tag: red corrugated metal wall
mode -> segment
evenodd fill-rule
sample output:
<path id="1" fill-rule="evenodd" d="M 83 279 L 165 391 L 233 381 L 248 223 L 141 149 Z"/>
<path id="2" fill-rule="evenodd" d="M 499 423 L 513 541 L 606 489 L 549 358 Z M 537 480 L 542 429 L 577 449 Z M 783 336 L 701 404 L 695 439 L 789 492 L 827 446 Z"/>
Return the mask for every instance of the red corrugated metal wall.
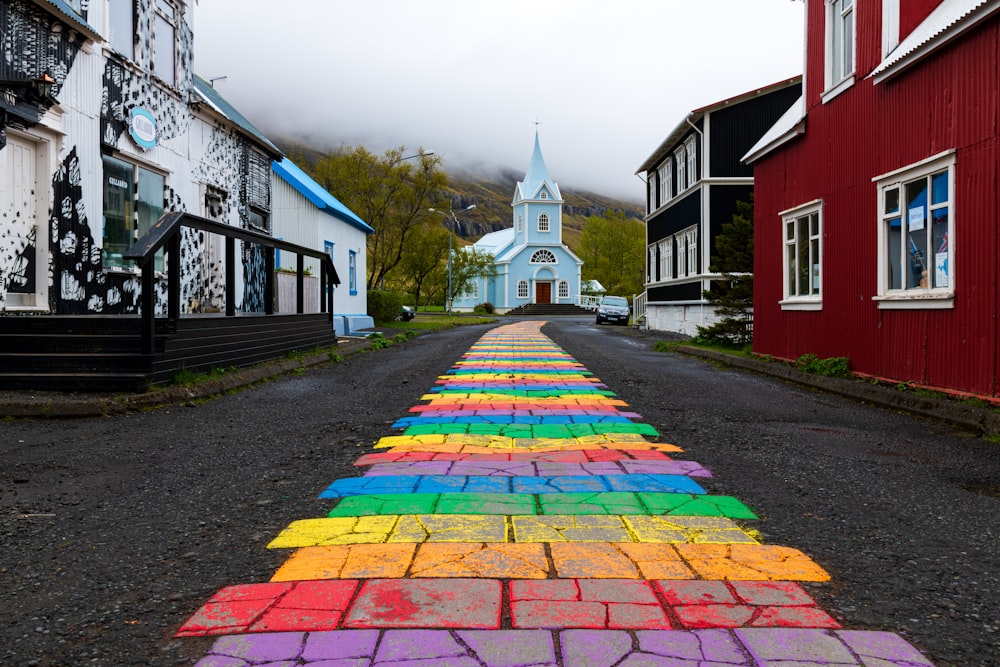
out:
<path id="1" fill-rule="evenodd" d="M 808 2 L 809 17 L 807 79 L 809 111 L 805 134 L 755 164 L 756 244 L 755 351 L 789 359 L 808 353 L 849 357 L 855 370 L 883 377 L 985 394 L 998 393 L 998 288 L 1000 256 L 998 184 L 1000 107 L 998 87 L 1000 22 L 996 17 L 909 71 L 877 86 L 866 75 L 878 64 L 881 34 L 879 3 L 859 3 L 856 85 L 823 105 L 820 97 L 823 85 L 823 2 Z M 954 207 L 956 238 L 951 239 L 956 297 L 953 310 L 880 310 L 876 303 L 878 256 L 877 190 L 872 178 L 953 148 L 956 152 Z M 818 199 L 823 200 L 822 310 L 813 312 L 781 310 L 783 245 L 779 212 Z"/>

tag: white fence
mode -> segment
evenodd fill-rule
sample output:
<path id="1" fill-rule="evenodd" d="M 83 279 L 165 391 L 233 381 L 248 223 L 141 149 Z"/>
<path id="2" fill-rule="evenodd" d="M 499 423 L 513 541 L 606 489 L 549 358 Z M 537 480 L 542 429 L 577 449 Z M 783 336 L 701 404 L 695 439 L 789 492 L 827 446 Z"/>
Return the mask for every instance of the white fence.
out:
<path id="1" fill-rule="evenodd" d="M 583 295 L 579 295 L 577 299 L 577 304 L 578 306 L 592 310 L 596 310 L 602 297 L 601 296 Z"/>

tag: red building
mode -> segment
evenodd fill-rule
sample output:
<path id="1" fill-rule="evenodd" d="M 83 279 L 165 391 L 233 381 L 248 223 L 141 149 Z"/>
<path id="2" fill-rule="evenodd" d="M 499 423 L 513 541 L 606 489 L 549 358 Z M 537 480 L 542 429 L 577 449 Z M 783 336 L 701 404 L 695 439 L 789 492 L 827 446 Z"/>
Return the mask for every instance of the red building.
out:
<path id="1" fill-rule="evenodd" d="M 876 377 L 997 396 L 1000 367 L 1000 141 L 1000 3 L 995 0 L 806 0 L 805 72 L 802 97 L 744 158 L 755 167 L 755 352 L 792 360 L 804 354 L 848 357 L 853 370 Z"/>

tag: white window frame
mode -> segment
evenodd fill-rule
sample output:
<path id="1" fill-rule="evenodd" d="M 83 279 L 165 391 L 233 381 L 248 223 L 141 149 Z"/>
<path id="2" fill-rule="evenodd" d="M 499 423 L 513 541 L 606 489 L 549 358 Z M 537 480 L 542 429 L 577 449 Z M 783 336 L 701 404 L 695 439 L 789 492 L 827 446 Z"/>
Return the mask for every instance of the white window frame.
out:
<path id="1" fill-rule="evenodd" d="M 687 166 L 686 170 L 687 174 L 688 185 L 693 186 L 699 179 L 699 175 L 697 165 L 697 145 L 695 136 L 691 136 L 687 141 L 685 145 Z"/>
<path id="2" fill-rule="evenodd" d="M 563 299 L 569 298 L 569 283 L 564 280 L 558 282 L 558 298 Z"/>
<path id="3" fill-rule="evenodd" d="M 953 309 L 956 285 L 955 276 L 955 150 L 949 150 L 913 164 L 871 179 L 876 183 L 878 219 L 878 293 L 873 299 L 880 309 Z M 928 286 L 905 286 L 905 267 L 910 259 L 920 260 L 920 253 L 906 251 L 911 245 L 900 239 L 899 282 L 904 286 L 894 288 L 889 280 L 892 267 L 889 257 L 895 220 L 899 220 L 899 234 L 903 233 L 903 220 L 910 232 L 926 230 L 925 247 L 930 248 L 935 245 L 934 224 L 935 214 L 947 210 L 946 247 L 946 257 L 936 251 L 933 265 L 924 260 Z M 918 184 L 923 178 L 927 188 L 927 201 L 922 206 L 919 215 L 915 207 L 907 207 L 905 186 Z M 946 197 L 943 201 L 933 202 L 932 177 L 945 174 L 947 189 Z M 892 191 L 898 196 L 898 210 L 887 211 Z"/>
<path id="4" fill-rule="evenodd" d="M 656 265 L 656 243 L 652 243 L 647 245 L 647 282 L 654 282 Z"/>
<path id="5" fill-rule="evenodd" d="M 779 302 L 783 310 L 818 310 L 822 309 L 823 247 L 823 204 L 821 200 L 815 200 L 780 213 L 781 220 L 783 299 Z M 792 289 L 792 277 L 799 274 L 799 263 L 803 249 L 807 257 L 806 269 L 809 273 L 805 289 L 801 290 L 798 281 Z M 803 234 L 803 222 L 806 226 Z"/>
<path id="6" fill-rule="evenodd" d="M 108 13 L 108 27 L 109 43 L 113 49 L 130 60 L 135 60 L 135 0 L 109 0 L 107 9 Z M 128 32 L 116 32 L 115 28 L 126 28 Z"/>
<path id="7" fill-rule="evenodd" d="M 539 198 L 541 200 L 547 200 L 548 198 L 548 193 L 544 190 L 540 193 Z"/>
<path id="8" fill-rule="evenodd" d="M 153 41 L 151 70 L 154 76 L 171 87 L 176 88 L 177 84 L 177 38 L 180 20 L 180 10 L 172 0 L 154 0 L 152 10 Z M 157 28 L 166 26 L 170 33 L 169 44 L 160 44 L 160 32 Z M 169 56 L 169 63 L 164 65 L 158 64 L 164 54 Z"/>
<path id="9" fill-rule="evenodd" d="M 674 152 L 674 159 L 676 166 L 677 193 L 678 195 L 685 190 L 686 190 L 688 185 L 687 180 L 685 167 L 686 163 L 686 147 L 683 146 Z"/>
<path id="10" fill-rule="evenodd" d="M 667 237 L 659 242 L 659 273 L 658 278 L 660 281 L 669 280 L 673 278 L 672 272 L 673 268 L 673 237 Z"/>
<path id="11" fill-rule="evenodd" d="M 522 232 L 523 218 L 521 214 L 518 214 L 517 219 L 517 232 Z"/>
<path id="12" fill-rule="evenodd" d="M 697 227 L 692 227 L 684 233 L 686 242 L 687 260 L 687 276 L 691 276 L 698 275 L 698 238 Z"/>
<path id="13" fill-rule="evenodd" d="M 470 284 L 469 289 L 469 296 L 474 300 L 478 301 L 479 297 L 479 286 L 478 279 L 473 279 Z"/>
<path id="14" fill-rule="evenodd" d="M 529 285 L 527 280 L 522 279 L 518 281 L 517 286 L 517 299 L 525 299 L 529 298 Z"/>
<path id="15" fill-rule="evenodd" d="M 673 198 L 673 160 L 668 158 L 661 166 L 659 171 L 661 200 L 661 206 Z"/>
<path id="16" fill-rule="evenodd" d="M 549 265 L 558 263 L 558 260 L 554 254 L 549 250 L 543 248 L 535 251 L 531 256 L 529 263 L 532 264 L 544 264 Z"/>
<path id="17" fill-rule="evenodd" d="M 550 227 L 549 216 L 545 213 L 540 213 L 537 219 L 537 228 L 538 232 L 542 233 L 546 233 L 550 231 Z"/>
<path id="18" fill-rule="evenodd" d="M 825 84 L 825 90 L 821 100 L 826 103 L 853 85 L 856 65 L 856 0 L 826 0 Z"/>
<path id="19" fill-rule="evenodd" d="M 682 233 L 674 235 L 673 239 L 677 248 L 677 267 L 676 278 L 687 277 L 687 254 L 685 250 L 685 234 Z"/>

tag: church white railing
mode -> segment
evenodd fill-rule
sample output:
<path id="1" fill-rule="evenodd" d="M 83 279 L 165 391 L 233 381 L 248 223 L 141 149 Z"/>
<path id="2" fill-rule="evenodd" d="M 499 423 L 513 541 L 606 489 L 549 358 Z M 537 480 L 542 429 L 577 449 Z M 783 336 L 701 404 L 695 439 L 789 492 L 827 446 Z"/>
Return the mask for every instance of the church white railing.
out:
<path id="1" fill-rule="evenodd" d="M 600 296 L 586 295 L 579 295 L 577 298 L 577 305 L 583 308 L 594 310 L 598 307 L 601 298 Z"/>

